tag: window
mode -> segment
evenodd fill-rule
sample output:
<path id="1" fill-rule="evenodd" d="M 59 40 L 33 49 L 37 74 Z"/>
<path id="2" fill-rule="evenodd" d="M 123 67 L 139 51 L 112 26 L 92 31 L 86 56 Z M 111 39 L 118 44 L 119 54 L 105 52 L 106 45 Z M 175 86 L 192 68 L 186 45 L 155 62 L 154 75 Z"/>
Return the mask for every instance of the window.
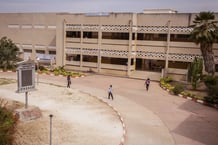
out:
<path id="1" fill-rule="evenodd" d="M 122 33 L 108 32 L 103 32 L 102 35 L 102 39 L 112 39 L 125 40 L 129 40 L 129 33 Z"/>
<path id="2" fill-rule="evenodd" d="M 55 55 L 56 53 L 56 51 L 49 51 L 49 54 Z"/>
<path id="3" fill-rule="evenodd" d="M 98 39 L 98 32 L 83 32 L 83 38 L 93 38 Z"/>
<path id="4" fill-rule="evenodd" d="M 45 51 L 43 50 L 36 50 L 36 53 L 41 54 L 45 54 Z"/>
<path id="5" fill-rule="evenodd" d="M 73 38 L 80 38 L 81 36 L 81 35 L 80 31 L 67 31 L 66 33 L 66 37 L 67 37 L 70 38 L 68 37 Z"/>
<path id="6" fill-rule="evenodd" d="M 218 64 L 215 64 L 215 72 L 218 72 Z"/>
<path id="7" fill-rule="evenodd" d="M 172 68 L 183 69 L 187 69 L 189 64 L 191 63 L 187 62 L 175 61 L 169 61 L 169 66 L 167 67 Z"/>
<path id="8" fill-rule="evenodd" d="M 142 33 L 138 33 L 137 36 L 137 40 L 143 40 L 158 41 L 167 41 L 167 34 L 154 34 Z"/>
<path id="9" fill-rule="evenodd" d="M 93 56 L 83 55 L 83 61 L 86 62 L 93 62 L 97 63 L 97 56 Z"/>
<path id="10" fill-rule="evenodd" d="M 127 65 L 128 59 L 124 58 L 116 58 L 102 57 L 102 63 L 109 64 L 122 65 Z"/>
<path id="11" fill-rule="evenodd" d="M 69 61 L 80 61 L 80 55 L 74 54 L 66 54 L 66 60 Z"/>
<path id="12" fill-rule="evenodd" d="M 23 51 L 27 53 L 32 53 L 32 50 L 30 49 L 24 49 Z"/>
<path id="13" fill-rule="evenodd" d="M 170 39 L 172 41 L 185 42 L 191 42 L 190 35 L 186 34 L 171 34 Z"/>

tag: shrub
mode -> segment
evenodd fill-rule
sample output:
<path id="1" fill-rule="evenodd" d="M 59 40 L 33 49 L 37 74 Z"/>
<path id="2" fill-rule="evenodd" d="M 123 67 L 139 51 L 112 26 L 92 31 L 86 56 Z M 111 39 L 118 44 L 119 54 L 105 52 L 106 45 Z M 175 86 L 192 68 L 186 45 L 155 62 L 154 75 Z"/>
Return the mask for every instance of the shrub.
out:
<path id="1" fill-rule="evenodd" d="M 204 78 L 204 82 L 208 89 L 209 88 L 210 90 L 211 87 L 216 85 L 217 84 L 216 79 L 214 76 L 209 75 L 205 77 Z"/>
<path id="2" fill-rule="evenodd" d="M 210 104 L 218 104 L 218 97 L 206 96 L 208 97 L 204 97 L 204 101 Z"/>
<path id="3" fill-rule="evenodd" d="M 202 75 L 203 65 L 203 60 L 200 58 L 195 58 L 193 62 L 191 64 L 188 71 L 188 80 L 191 80 L 193 90 L 194 89 L 198 88 L 197 87 L 198 82 L 200 79 Z"/>
<path id="4" fill-rule="evenodd" d="M 41 71 L 48 71 L 48 69 L 41 65 L 39 67 L 40 72 Z"/>
<path id="5" fill-rule="evenodd" d="M 184 91 L 184 87 L 182 85 L 178 84 L 172 89 L 172 90 L 175 95 L 177 95 Z"/>
<path id="6" fill-rule="evenodd" d="M 184 91 L 183 91 L 179 94 L 182 94 L 184 96 L 188 96 L 188 92 Z"/>
<path id="7" fill-rule="evenodd" d="M 209 89 L 208 94 L 210 96 L 208 96 L 204 98 L 206 102 L 210 103 L 211 104 L 218 104 L 218 86 L 216 78 L 212 76 L 209 75 L 204 78 L 204 82 L 208 89 Z"/>
<path id="8" fill-rule="evenodd" d="M 16 123 L 16 121 L 12 113 L 7 110 L 7 109 L 0 107 L 0 145 L 12 145 L 13 143 L 13 137 L 14 127 Z"/>
<path id="9" fill-rule="evenodd" d="M 169 83 L 173 81 L 174 80 L 170 77 L 166 77 L 165 80 L 166 83 Z"/>

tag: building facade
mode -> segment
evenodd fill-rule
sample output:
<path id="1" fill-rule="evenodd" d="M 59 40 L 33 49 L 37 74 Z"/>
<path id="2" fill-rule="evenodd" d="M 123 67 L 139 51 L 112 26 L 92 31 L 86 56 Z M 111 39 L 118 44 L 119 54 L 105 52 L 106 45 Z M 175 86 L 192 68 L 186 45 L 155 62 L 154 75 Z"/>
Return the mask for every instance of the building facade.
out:
<path id="1" fill-rule="evenodd" d="M 0 37 L 6 36 L 16 43 L 20 49 L 21 55 L 24 59 L 32 58 L 34 60 L 51 60 L 58 66 L 64 66 L 68 69 L 82 71 L 91 71 L 105 74 L 109 74 L 132 77 L 139 78 L 145 78 L 149 77 L 154 80 L 159 80 L 165 71 L 169 76 L 177 76 L 176 78 L 186 80 L 188 67 L 195 57 L 202 57 L 200 52 L 199 45 L 197 45 L 189 39 L 190 33 L 193 30 L 189 27 L 192 23 L 196 14 L 182 13 L 91 13 L 87 14 L 55 13 L 12 13 L 8 14 L 2 13 L 0 16 Z M 212 47 L 215 55 L 216 71 L 218 75 L 218 44 L 216 42 Z M 215 13 L 216 20 L 218 20 L 218 13 Z"/>

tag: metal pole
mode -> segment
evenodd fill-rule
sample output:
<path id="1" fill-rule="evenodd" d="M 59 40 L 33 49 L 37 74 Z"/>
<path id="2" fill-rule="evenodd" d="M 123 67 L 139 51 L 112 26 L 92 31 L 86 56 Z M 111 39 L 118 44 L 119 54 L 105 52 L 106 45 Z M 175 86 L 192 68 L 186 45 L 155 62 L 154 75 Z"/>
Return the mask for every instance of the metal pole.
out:
<path id="1" fill-rule="evenodd" d="M 52 119 L 53 115 L 51 114 L 49 115 L 50 119 L 50 144 L 48 145 L 52 145 Z"/>
<path id="2" fill-rule="evenodd" d="M 37 71 L 37 85 L 39 85 L 39 73 Z"/>
<path id="3" fill-rule="evenodd" d="M 39 68 L 39 58 L 37 56 L 37 85 L 39 85 L 39 74 L 38 72 Z"/>
<path id="4" fill-rule="evenodd" d="M 25 107 L 27 110 L 28 106 L 28 92 L 25 92 Z"/>

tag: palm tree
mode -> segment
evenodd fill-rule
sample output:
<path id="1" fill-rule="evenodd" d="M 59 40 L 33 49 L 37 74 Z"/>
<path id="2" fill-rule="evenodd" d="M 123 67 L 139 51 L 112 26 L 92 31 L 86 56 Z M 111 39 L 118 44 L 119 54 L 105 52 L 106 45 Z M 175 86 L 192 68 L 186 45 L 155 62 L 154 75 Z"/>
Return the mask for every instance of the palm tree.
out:
<path id="1" fill-rule="evenodd" d="M 0 40 L 0 68 L 3 68 L 5 70 L 9 68 L 13 68 L 15 65 L 15 64 L 18 60 L 17 54 L 19 50 L 19 49 L 12 41 L 12 40 L 6 38 L 8 37 L 2 37 Z"/>
<path id="2" fill-rule="evenodd" d="M 212 47 L 213 47 L 213 43 L 217 42 L 218 38 L 218 29 L 217 24 L 216 26 L 217 21 L 215 21 L 215 17 L 213 12 L 200 12 L 198 16 L 197 14 L 193 22 L 195 24 L 190 27 L 193 27 L 193 29 L 191 33 L 191 38 L 196 44 L 200 44 L 200 48 L 203 58 L 204 61 L 205 71 L 209 73 L 210 74 L 214 75 L 215 71 L 215 68 L 214 55 Z"/>

